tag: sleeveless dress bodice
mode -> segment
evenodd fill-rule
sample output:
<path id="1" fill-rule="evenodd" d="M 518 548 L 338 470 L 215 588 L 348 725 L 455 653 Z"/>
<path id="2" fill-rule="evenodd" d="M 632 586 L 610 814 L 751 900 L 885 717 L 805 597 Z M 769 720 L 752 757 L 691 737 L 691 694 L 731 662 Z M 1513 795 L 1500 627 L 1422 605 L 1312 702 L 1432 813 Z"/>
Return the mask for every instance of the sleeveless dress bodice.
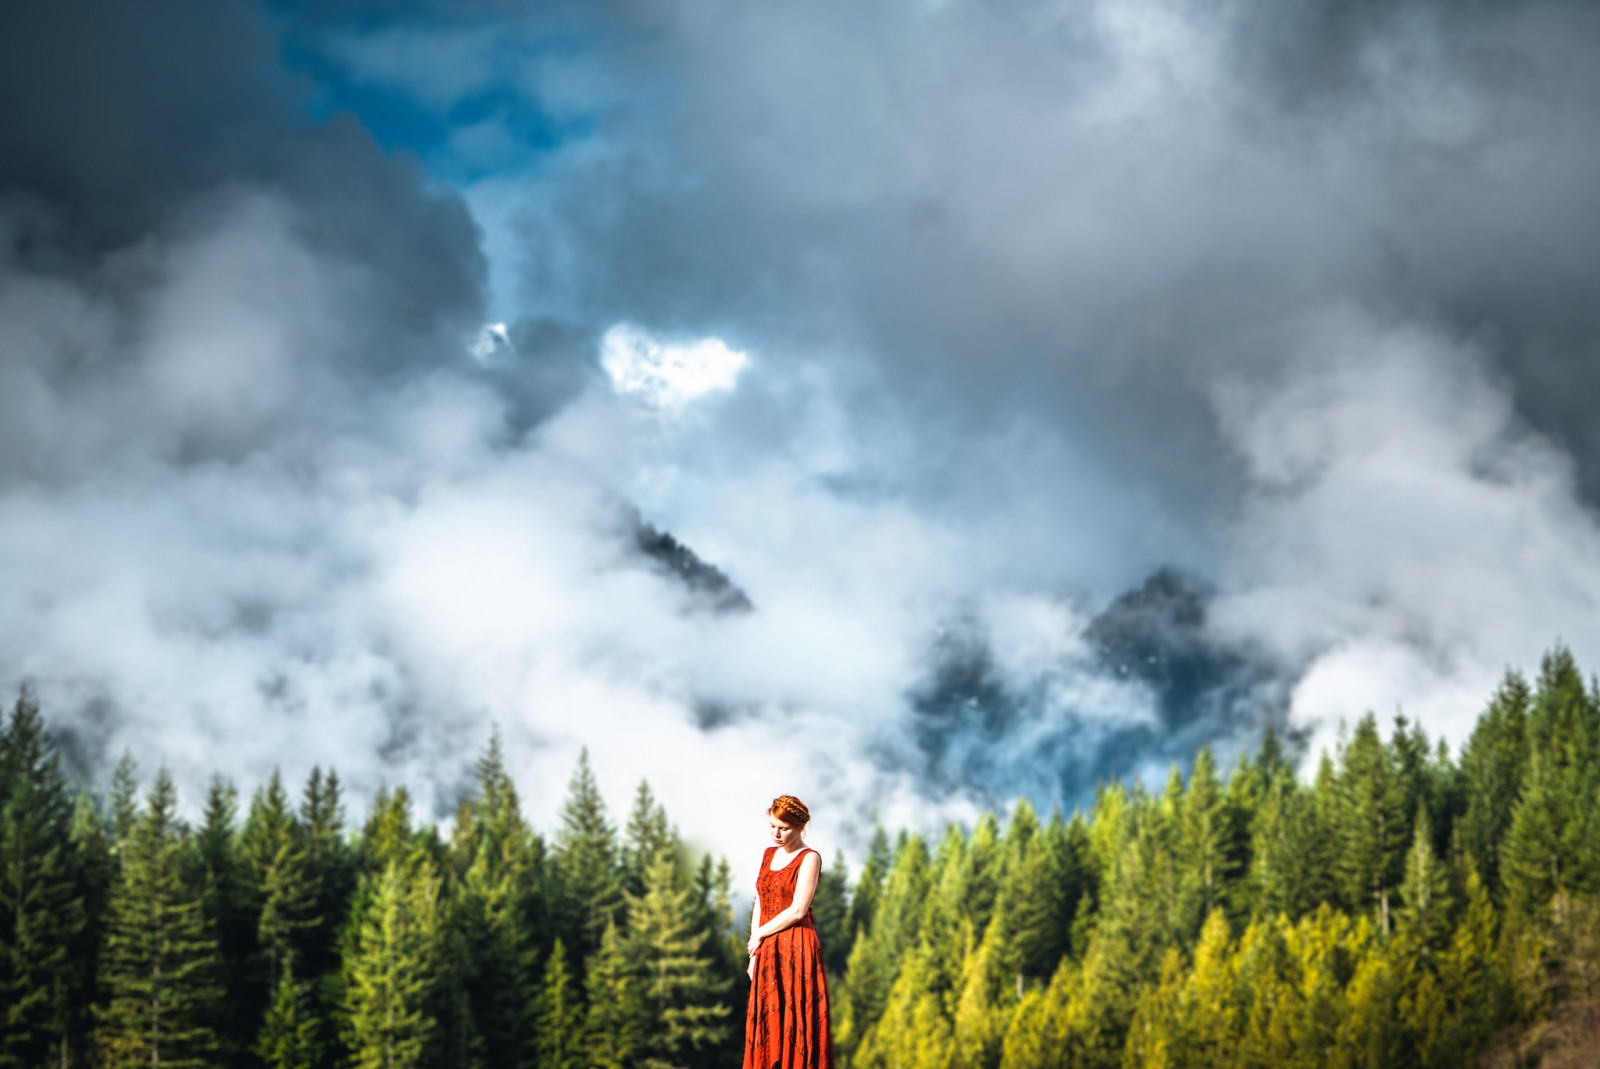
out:
<path id="1" fill-rule="evenodd" d="M 755 954 L 755 968 L 747 1014 L 743 1069 L 832 1069 L 833 1053 L 829 1029 L 827 984 L 821 949 L 810 909 L 802 920 L 764 939 Z M 792 904 L 801 866 L 809 847 L 778 872 L 770 869 L 775 847 L 765 850 L 756 884 L 762 925 Z"/>

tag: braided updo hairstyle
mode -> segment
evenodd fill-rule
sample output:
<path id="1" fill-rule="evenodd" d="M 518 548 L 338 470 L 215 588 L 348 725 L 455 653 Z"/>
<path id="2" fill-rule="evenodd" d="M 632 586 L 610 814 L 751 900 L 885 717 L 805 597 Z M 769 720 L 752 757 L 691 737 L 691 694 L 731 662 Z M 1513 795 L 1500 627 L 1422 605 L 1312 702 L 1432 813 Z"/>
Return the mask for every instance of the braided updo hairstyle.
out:
<path id="1" fill-rule="evenodd" d="M 802 828 L 809 822 L 810 816 L 809 809 L 797 797 L 790 795 L 783 795 L 774 799 L 767 812 L 781 821 L 797 828 Z"/>

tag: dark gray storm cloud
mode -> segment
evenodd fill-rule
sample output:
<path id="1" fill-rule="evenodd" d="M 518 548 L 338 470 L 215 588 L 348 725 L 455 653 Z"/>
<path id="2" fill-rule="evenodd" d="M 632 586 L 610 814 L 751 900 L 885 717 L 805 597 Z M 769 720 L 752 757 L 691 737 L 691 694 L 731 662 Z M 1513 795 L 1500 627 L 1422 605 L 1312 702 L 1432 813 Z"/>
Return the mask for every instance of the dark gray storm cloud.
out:
<path id="1" fill-rule="evenodd" d="M 784 5 L 461 2 L 24 2 L 0 18 L 0 679 L 35 678 L 95 763 L 127 746 L 198 781 L 222 761 L 253 777 L 275 764 L 338 759 L 361 790 L 388 776 L 431 785 L 441 809 L 492 720 L 532 778 L 531 805 L 548 813 L 576 748 L 587 742 L 614 789 L 644 773 L 686 817 L 714 824 L 729 797 L 769 798 L 773 753 L 850 821 L 906 817 L 930 794 L 948 814 L 1015 789 L 1074 803 L 1108 775 L 1157 777 L 1207 739 L 1234 753 L 1270 723 L 1316 746 L 1347 716 L 1401 704 L 1433 731 L 1457 738 L 1504 664 L 1527 663 L 1556 635 L 1598 656 L 1600 425 L 1586 410 L 1600 378 L 1600 16 L 1574 3 L 1115 0 Z"/>
<path id="2" fill-rule="evenodd" d="M 1034 405 L 1087 439 L 1102 456 L 1200 508 L 1235 489 L 1205 395 L 1220 370 L 1271 371 L 1296 344 L 1299 317 L 1346 298 L 1387 321 L 1417 316 L 1476 339 L 1512 387 L 1520 414 L 1573 452 L 1592 491 L 1600 461 L 1582 405 L 1600 329 L 1586 294 L 1600 269 L 1595 200 L 1600 99 L 1592 62 L 1600 32 L 1590 8 L 1569 3 L 885 4 L 815 4 L 787 12 L 718 3 L 657 10 L 646 33 L 612 46 L 608 71 L 629 89 L 607 117 L 609 151 L 575 161 L 528 235 L 534 259 L 586 253 L 533 276 L 561 275 L 574 315 L 675 324 L 729 323 L 760 337 L 850 339 L 898 372 L 897 386 L 997 418 Z"/>

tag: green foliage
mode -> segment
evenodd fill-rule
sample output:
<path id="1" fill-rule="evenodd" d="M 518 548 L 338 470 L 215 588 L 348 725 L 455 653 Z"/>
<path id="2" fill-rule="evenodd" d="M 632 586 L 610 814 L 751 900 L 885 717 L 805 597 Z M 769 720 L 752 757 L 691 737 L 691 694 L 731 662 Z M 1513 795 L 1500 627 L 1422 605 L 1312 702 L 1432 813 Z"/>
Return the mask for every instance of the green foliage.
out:
<path id="1" fill-rule="evenodd" d="M 670 1069 L 690 1063 L 698 1052 L 714 1047 L 725 1038 L 730 1010 L 721 997 L 730 985 L 728 978 L 716 976 L 706 946 L 706 931 L 698 920 L 693 894 L 680 880 L 673 857 L 659 852 L 644 874 L 644 894 L 627 896 L 630 965 L 636 972 L 646 1038 L 641 1064 L 649 1069 Z"/>
<path id="2" fill-rule="evenodd" d="M 187 834 L 175 815 L 177 797 L 171 778 L 163 768 L 151 790 L 143 813 L 132 818 L 129 836 L 120 848 L 121 872 L 111 896 L 101 979 L 106 1001 L 100 1008 L 97 1041 L 103 1063 L 114 1068 L 153 1065 L 181 1067 L 210 1065 L 218 1045 L 212 1025 L 223 992 L 216 985 L 218 955 L 215 937 L 205 915 L 203 896 Z"/>
<path id="3" fill-rule="evenodd" d="M 1088 813 L 1042 820 L 1026 801 L 937 836 L 876 831 L 854 887 L 842 855 L 823 874 L 812 906 L 830 975 L 835 1047 L 841 1069 L 1009 1069 L 1190 1067 L 1439 1069 L 1475 1063 L 1493 1045 L 1527 1060 L 1537 1049 L 1517 1041 L 1600 1001 L 1600 703 L 1565 649 L 1545 657 L 1535 684 L 1507 675 L 1457 760 L 1402 718 L 1386 738 L 1370 714 L 1302 780 L 1273 734 L 1226 774 L 1206 747 L 1157 794 L 1138 784 L 1105 784 Z M 415 824 L 405 789 L 381 789 L 357 834 L 347 836 L 337 776 L 313 771 L 297 808 L 276 774 L 254 794 L 241 825 L 236 790 L 216 780 L 193 833 L 177 820 L 171 781 L 164 773 L 141 805 L 131 759 L 118 766 L 105 808 L 67 792 L 32 698 L 22 695 L 0 738 L 0 1066 L 165 1064 L 318 1069 L 460 1066 L 464 1069 L 711 1069 L 739 1061 L 745 954 L 732 922 L 728 862 L 693 856 L 646 783 L 639 786 L 619 836 L 585 753 L 574 772 L 550 851 L 524 818 L 498 735 L 492 736 L 444 844 L 436 828 Z"/>
<path id="4" fill-rule="evenodd" d="M 623 906 L 623 872 L 616 837 L 585 749 L 571 780 L 560 817 L 560 826 L 556 837 L 555 860 L 562 895 L 559 904 L 561 936 L 581 960 L 597 950 L 605 927 L 620 917 Z"/>
<path id="5" fill-rule="evenodd" d="M 322 1049 L 321 1034 L 322 1024 L 314 1003 L 312 985 L 296 978 L 292 952 L 283 961 L 273 1001 L 265 1016 L 255 1052 L 270 1069 L 312 1069 L 320 1061 Z"/>
<path id="6" fill-rule="evenodd" d="M 72 839 L 74 808 L 54 754 L 46 741 L 38 707 L 31 694 L 24 690 L 0 732 L 0 1066 L 37 1066 L 65 1053 L 77 1006 L 88 979 L 74 953 L 87 926 L 86 889 L 79 854 Z"/>
<path id="7" fill-rule="evenodd" d="M 646 1007 L 640 991 L 641 984 L 630 961 L 616 922 L 608 919 L 599 946 L 586 968 L 586 1012 L 584 1049 L 591 1069 L 623 1069 L 634 1065 L 646 1041 Z"/>
<path id="8" fill-rule="evenodd" d="M 535 1069 L 579 1069 L 583 1064 L 583 1021 L 577 993 L 567 965 L 565 947 L 557 938 L 548 957 L 533 1011 L 536 1040 Z"/>
<path id="9" fill-rule="evenodd" d="M 348 968 L 348 1041 L 357 1069 L 409 1069 L 427 1064 L 425 1057 L 437 1037 L 438 1022 L 429 1005 L 438 980 L 440 881 L 427 861 L 409 867 L 391 859 L 373 885 L 370 904 L 360 921 Z"/>

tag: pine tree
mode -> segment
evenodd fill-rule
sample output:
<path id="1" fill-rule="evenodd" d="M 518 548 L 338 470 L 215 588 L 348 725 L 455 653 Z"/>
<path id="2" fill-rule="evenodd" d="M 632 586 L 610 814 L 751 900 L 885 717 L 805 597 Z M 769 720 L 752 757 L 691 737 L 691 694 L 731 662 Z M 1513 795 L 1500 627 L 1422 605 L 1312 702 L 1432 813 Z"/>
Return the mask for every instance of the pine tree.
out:
<path id="1" fill-rule="evenodd" d="M 1225 794 L 1218 780 L 1210 747 L 1206 745 L 1199 751 L 1180 807 L 1178 852 L 1182 867 L 1180 893 L 1185 937 L 1193 937 L 1213 910 L 1226 905 L 1232 909 L 1234 885 L 1248 850 L 1243 822 Z"/>
<path id="2" fill-rule="evenodd" d="M 175 818 L 176 794 L 170 775 L 162 768 L 121 852 L 121 872 L 111 900 L 106 946 L 102 960 L 102 984 L 108 1000 L 101 1012 L 97 1038 L 102 1058 L 108 1067 L 170 1066 L 179 1069 L 209 1065 L 216 1053 L 216 1037 L 212 1028 L 221 994 L 214 977 L 219 960 L 215 938 L 206 921 L 202 888 L 186 879 L 185 834 Z"/>
<path id="3" fill-rule="evenodd" d="M 542 982 L 533 1009 L 535 1023 L 536 1047 L 535 1069 L 580 1069 L 584 1065 L 583 1036 L 583 1020 L 574 985 L 567 966 L 565 947 L 558 938 L 553 945 L 545 966 Z"/>
<path id="4" fill-rule="evenodd" d="M 111 807 L 112 839 L 119 853 L 124 845 L 131 841 L 133 830 L 138 818 L 138 790 L 137 767 L 131 753 L 124 752 L 115 768 L 112 782 L 110 802 Z"/>
<path id="5" fill-rule="evenodd" d="M 833 864 L 820 875 L 812 906 L 813 919 L 828 972 L 835 977 L 841 975 L 846 965 L 851 947 L 851 933 L 849 929 L 848 868 L 842 852 L 837 852 Z"/>
<path id="6" fill-rule="evenodd" d="M 560 928 L 564 939 L 581 961 L 596 950 L 606 924 L 620 915 L 623 905 L 621 876 L 615 832 L 607 818 L 606 809 L 584 748 L 574 772 L 561 813 L 561 823 L 556 840 L 555 859 L 562 896 Z"/>
<path id="7" fill-rule="evenodd" d="M 1240 1015 L 1236 985 L 1236 962 L 1231 944 L 1229 926 L 1219 906 L 1208 915 L 1195 950 L 1194 964 L 1184 989 L 1179 1018 L 1180 1041 L 1192 1064 L 1229 1066 L 1235 1063 L 1240 1027 Z"/>
<path id="8" fill-rule="evenodd" d="M 1241 1030 L 1236 1064 L 1242 1069 L 1276 1069 L 1293 1064 L 1295 1024 L 1299 1016 L 1298 993 L 1286 936 L 1287 923 L 1282 915 L 1256 917 L 1241 937 L 1237 959 L 1237 986 L 1241 996 Z"/>
<path id="9" fill-rule="evenodd" d="M 39 1066 L 54 1058 L 66 1062 L 74 1007 L 87 980 L 73 954 L 88 924 L 81 860 L 72 835 L 73 807 L 33 695 L 24 688 L 0 734 L 0 1066 Z"/>
<path id="10" fill-rule="evenodd" d="M 1418 807 L 1411 847 L 1405 862 L 1405 876 L 1399 890 L 1401 902 L 1399 913 L 1400 927 L 1414 937 L 1422 946 L 1436 949 L 1441 948 L 1449 936 L 1454 912 L 1449 872 L 1433 850 L 1433 838 L 1426 807 Z"/>
<path id="11" fill-rule="evenodd" d="M 707 933 L 695 924 L 697 912 L 689 889 L 680 885 L 672 858 L 659 854 L 645 874 L 645 894 L 627 898 L 629 952 L 640 980 L 639 992 L 648 1024 L 642 1064 L 650 1069 L 668 1069 L 685 1064 L 693 1053 L 718 1044 L 725 1038 L 731 1009 L 724 1000 L 729 983 L 713 974 L 705 946 Z"/>
<path id="12" fill-rule="evenodd" d="M 454 908 L 465 956 L 466 988 L 475 1033 L 482 1039 L 484 1064 L 513 1067 L 528 1064 L 535 1058 L 527 1010 L 538 994 L 535 969 L 542 877 L 537 840 L 523 818 L 515 788 L 506 770 L 498 730 L 477 765 L 478 790 L 457 816 L 457 865 L 466 865 L 461 890 Z"/>
<path id="13" fill-rule="evenodd" d="M 641 780 L 636 791 L 634 803 L 627 822 L 622 854 L 625 890 L 637 896 L 644 893 L 646 875 L 657 859 L 663 856 L 675 857 L 679 847 L 676 831 L 670 826 L 663 808 L 656 800 L 646 780 Z"/>
<path id="14" fill-rule="evenodd" d="M 421 854 L 420 836 L 413 827 L 409 792 L 402 786 L 391 790 L 386 786 L 380 786 L 361 833 L 358 845 L 357 870 L 370 878 L 380 875 L 392 864 L 406 866 L 415 862 Z"/>
<path id="15" fill-rule="evenodd" d="M 373 885 L 370 904 L 359 922 L 347 967 L 347 1037 L 356 1069 L 409 1069 L 426 1064 L 426 1055 L 438 1031 L 438 1023 L 429 1006 L 437 979 L 435 938 L 439 923 L 439 880 L 430 863 L 422 861 L 412 868 L 391 860 Z"/>
<path id="16" fill-rule="evenodd" d="M 1346 899 L 1353 908 L 1372 907 L 1381 931 L 1389 932 L 1390 910 L 1404 848 L 1403 800 L 1391 752 L 1382 743 L 1374 718 L 1370 713 L 1359 722 L 1354 735 L 1341 751 L 1336 832 L 1339 845 L 1338 865 Z"/>
<path id="17" fill-rule="evenodd" d="M 847 965 L 846 980 L 841 996 L 841 1018 L 836 1027 L 835 1040 L 847 1056 L 861 1040 L 867 1027 L 881 1016 L 906 948 L 915 945 L 919 935 L 919 922 L 930 879 L 928 849 L 920 836 L 901 835 L 896 845 L 870 929 L 856 942 Z"/>
<path id="18" fill-rule="evenodd" d="M 883 884 L 891 862 L 891 856 L 888 837 L 881 825 L 876 827 L 860 877 L 851 900 L 849 922 L 852 944 L 863 937 L 872 926 L 878 901 L 883 891 Z"/>
<path id="19" fill-rule="evenodd" d="M 297 979 L 294 954 L 290 952 L 283 961 L 273 1002 L 266 1012 L 254 1052 L 269 1069 L 314 1069 L 322 1059 L 322 1023 L 315 1004 L 312 983 Z"/>
<path id="20" fill-rule="evenodd" d="M 1510 827 L 1501 848 L 1502 878 L 1513 906 L 1528 916 L 1545 908 L 1563 887 L 1563 839 L 1568 818 L 1556 772 L 1542 751 L 1536 749 L 1531 756 L 1521 796 L 1513 810 Z"/>
<path id="21" fill-rule="evenodd" d="M 610 920 L 603 931 L 599 948 L 589 961 L 586 971 L 586 998 L 587 1010 L 584 1032 L 584 1047 L 590 1069 L 631 1069 L 647 1040 L 647 1018 L 638 980 L 615 922 Z"/>
<path id="22" fill-rule="evenodd" d="M 1531 702 L 1531 690 L 1521 675 L 1508 672 L 1485 712 L 1480 717 L 1461 756 L 1460 773 L 1466 805 L 1460 824 L 1462 847 L 1472 855 L 1491 894 L 1498 894 L 1502 885 L 1499 851 L 1521 790 L 1521 782 L 1527 759 L 1526 734 L 1527 711 Z"/>
<path id="23" fill-rule="evenodd" d="M 107 823 L 87 793 L 79 793 L 74 807 L 71 838 L 78 856 L 84 894 L 86 923 L 70 951 L 80 978 L 70 1014 L 69 1033 L 73 1038 L 66 1062 L 83 1061 L 78 1055 L 90 1052 L 88 1038 L 93 1032 L 96 1005 L 103 1001 L 99 983 L 102 974 L 101 963 L 109 915 L 109 905 L 118 869 Z"/>
<path id="24" fill-rule="evenodd" d="M 927 955 L 909 949 L 904 953 L 897 977 L 890 991 L 884 1012 L 865 1036 L 852 1063 L 862 1069 L 950 1069 L 955 1052 L 954 1036 L 942 1011 L 939 997 L 932 989 L 937 981 Z"/>
<path id="25" fill-rule="evenodd" d="M 204 914 L 218 944 L 218 974 L 222 989 L 221 1011 L 215 1025 L 221 1057 L 232 1064 L 253 1047 L 261 1018 L 260 989 L 254 968 L 258 950 L 254 896 L 236 849 L 237 792 L 231 784 L 215 778 L 209 789 L 202 823 L 195 836 L 194 843 L 203 887 L 202 898 Z"/>
<path id="26" fill-rule="evenodd" d="M 1497 949 L 1498 933 L 1493 904 L 1488 892 L 1469 860 L 1463 884 L 1466 906 L 1441 963 L 1440 977 L 1449 1015 L 1440 1045 L 1439 1065 L 1469 1065 L 1469 1059 L 1487 1047 L 1490 1039 L 1506 1021 L 1510 1005 L 1509 985 L 1503 974 Z"/>
<path id="27" fill-rule="evenodd" d="M 1189 1063 L 1180 1029 L 1184 991 L 1187 979 L 1182 951 L 1174 945 L 1165 952 L 1158 980 L 1141 985 L 1123 1051 L 1122 1069 L 1164 1069 Z M 1211 1064 L 1197 1059 L 1192 1064 Z"/>

